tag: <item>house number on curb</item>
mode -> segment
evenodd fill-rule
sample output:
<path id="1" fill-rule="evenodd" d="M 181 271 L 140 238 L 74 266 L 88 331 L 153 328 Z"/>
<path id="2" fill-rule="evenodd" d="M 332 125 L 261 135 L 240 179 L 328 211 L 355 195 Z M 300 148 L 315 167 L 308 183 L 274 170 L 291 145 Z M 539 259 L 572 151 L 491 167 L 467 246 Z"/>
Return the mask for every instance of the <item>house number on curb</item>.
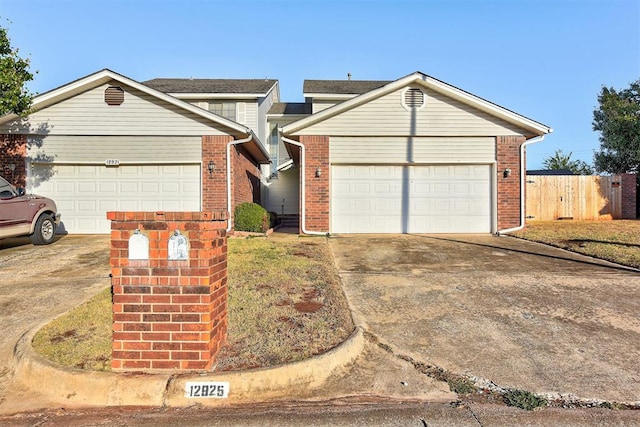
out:
<path id="1" fill-rule="evenodd" d="M 187 382 L 185 385 L 185 397 L 192 398 L 228 398 L 229 390 L 229 382 Z"/>

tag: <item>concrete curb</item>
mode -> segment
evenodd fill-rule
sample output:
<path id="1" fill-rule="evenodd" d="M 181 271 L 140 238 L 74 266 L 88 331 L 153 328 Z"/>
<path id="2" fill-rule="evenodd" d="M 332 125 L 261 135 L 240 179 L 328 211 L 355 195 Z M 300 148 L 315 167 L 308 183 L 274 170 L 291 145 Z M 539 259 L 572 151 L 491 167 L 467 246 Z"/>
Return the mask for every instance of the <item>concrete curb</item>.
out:
<path id="1" fill-rule="evenodd" d="M 16 345 L 14 352 L 14 364 L 15 368 L 14 385 L 28 392 L 33 392 L 29 407 L 34 410 L 35 399 L 47 406 L 59 406 L 70 408 L 97 406 L 156 406 L 183 407 L 198 403 L 205 406 L 227 405 L 235 403 L 267 401 L 281 397 L 295 395 L 303 390 L 310 390 L 320 387 L 330 376 L 345 373 L 347 367 L 363 352 L 365 340 L 362 328 L 357 328 L 343 343 L 326 353 L 302 361 L 280 366 L 240 372 L 211 373 L 205 372 L 156 374 L 99 372 L 85 371 L 54 365 L 33 351 L 31 343 L 40 327 L 36 327 L 23 335 Z M 223 399 L 185 398 L 185 385 L 186 381 L 224 381 L 230 383 L 229 398 Z"/>

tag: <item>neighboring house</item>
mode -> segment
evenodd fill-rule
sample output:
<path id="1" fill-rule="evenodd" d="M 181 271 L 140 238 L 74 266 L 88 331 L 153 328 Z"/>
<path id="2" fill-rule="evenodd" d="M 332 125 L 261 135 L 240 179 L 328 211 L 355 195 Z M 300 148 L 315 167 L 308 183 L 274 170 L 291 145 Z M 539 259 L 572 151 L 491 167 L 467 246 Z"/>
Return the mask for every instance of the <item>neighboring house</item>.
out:
<path id="1" fill-rule="evenodd" d="M 524 225 L 524 147 L 551 132 L 551 128 L 419 72 L 394 81 L 306 80 L 304 86 L 305 103 L 280 103 L 278 80 L 188 79 L 155 79 L 140 83 L 106 69 L 34 98 L 34 111 L 26 121 L 13 116 L 0 117 L 0 144 L 18 145 L 13 151 L 0 152 L 0 165 L 16 164 L 16 182 L 57 200 L 66 230 L 71 233 L 108 233 L 105 211 L 214 210 L 231 211 L 242 201 L 255 201 L 299 227 L 301 233 L 496 233 Z"/>
<path id="2" fill-rule="evenodd" d="M 29 191 L 49 196 L 55 200 L 62 215 L 63 229 L 70 233 L 108 233 L 111 225 L 106 219 L 106 211 L 228 211 L 241 202 L 260 201 L 260 164 L 269 163 L 269 156 L 255 132 L 249 127 L 169 95 L 109 70 L 105 69 L 38 96 L 33 101 L 34 112 L 25 121 L 11 114 L 0 118 L 0 145 L 12 145 L 12 151 L 0 150 L 0 162 L 16 164 L 15 184 L 25 185 Z M 253 119 L 248 104 L 245 110 L 247 124 Z"/>

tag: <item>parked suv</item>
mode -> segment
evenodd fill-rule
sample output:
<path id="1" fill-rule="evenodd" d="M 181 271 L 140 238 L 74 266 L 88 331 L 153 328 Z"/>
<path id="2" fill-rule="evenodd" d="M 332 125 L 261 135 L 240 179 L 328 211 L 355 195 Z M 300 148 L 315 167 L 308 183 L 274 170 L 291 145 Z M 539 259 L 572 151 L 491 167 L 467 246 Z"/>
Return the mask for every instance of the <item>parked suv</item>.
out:
<path id="1" fill-rule="evenodd" d="M 0 238 L 23 236 L 30 236 L 34 245 L 43 245 L 53 243 L 56 228 L 60 221 L 60 215 L 54 201 L 46 197 L 35 195 L 26 195 L 24 188 L 16 188 L 0 176 Z"/>

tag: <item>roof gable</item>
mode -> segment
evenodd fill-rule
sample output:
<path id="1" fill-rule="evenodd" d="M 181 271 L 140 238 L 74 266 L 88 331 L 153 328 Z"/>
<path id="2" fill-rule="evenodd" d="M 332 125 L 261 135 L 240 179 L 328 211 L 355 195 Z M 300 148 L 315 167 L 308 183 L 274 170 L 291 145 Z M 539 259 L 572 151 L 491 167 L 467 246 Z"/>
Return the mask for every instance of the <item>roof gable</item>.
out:
<path id="1" fill-rule="evenodd" d="M 286 135 L 291 135 L 299 133 L 305 129 L 329 119 L 354 109 L 393 92 L 410 86 L 421 87 L 431 90 L 503 121 L 507 122 L 516 127 L 524 129 L 530 137 L 549 133 L 553 130 L 547 126 L 509 110 L 455 87 L 420 72 L 416 72 L 402 78 L 366 92 L 324 110 L 283 127 L 282 132 Z"/>
<path id="2" fill-rule="evenodd" d="M 48 107 L 75 96 L 105 84 L 115 82 L 131 87 L 140 92 L 151 96 L 202 118 L 208 120 L 229 130 L 229 133 L 237 137 L 247 136 L 253 133 L 249 128 L 166 94 L 156 90 L 138 82 L 108 69 L 107 68 L 37 96 L 34 98 L 32 106 L 33 110 L 40 111 Z M 0 124 L 14 120 L 19 117 L 13 113 L 0 118 Z"/>

